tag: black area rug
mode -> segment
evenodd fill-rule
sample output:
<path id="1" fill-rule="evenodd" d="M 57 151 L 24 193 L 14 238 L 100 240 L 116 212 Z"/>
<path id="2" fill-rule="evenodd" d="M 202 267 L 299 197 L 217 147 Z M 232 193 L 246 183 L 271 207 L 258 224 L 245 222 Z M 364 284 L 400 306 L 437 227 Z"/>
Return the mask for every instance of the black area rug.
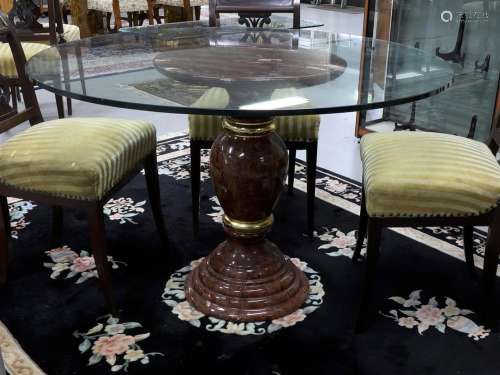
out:
<path id="1" fill-rule="evenodd" d="M 495 374 L 500 372 L 500 335 L 484 328 L 478 315 L 479 297 L 477 282 L 466 272 L 459 229 L 453 227 L 410 229 L 384 232 L 377 281 L 374 287 L 372 311 L 373 323 L 365 333 L 356 335 L 354 329 L 364 265 L 351 264 L 360 198 L 359 184 L 324 170 L 317 170 L 316 231 L 313 241 L 303 234 L 306 227 L 305 166 L 298 162 L 294 196 L 283 195 L 275 213 L 276 221 L 270 237 L 309 277 L 312 294 L 304 307 L 289 316 L 272 322 L 239 324 L 209 318 L 192 309 L 185 301 L 182 287 L 185 275 L 225 237 L 221 227 L 221 211 L 208 178 L 208 151 L 203 154 L 200 237 L 193 240 L 190 216 L 189 143 L 186 136 L 180 135 L 160 142 L 158 148 L 163 205 L 172 245 L 168 251 L 161 248 L 146 199 L 144 177 L 139 175 L 105 207 L 108 245 L 113 267 L 113 285 L 121 312 L 119 320 L 108 316 L 95 278 L 84 214 L 76 211 L 65 212 L 64 248 L 49 251 L 50 210 L 37 202 L 10 201 L 14 233 L 8 285 L 0 291 L 0 343 L 11 374 L 103 374 L 127 371 L 131 374 L 404 374 Z M 481 264 L 485 236 L 477 232 L 475 238 L 477 265 Z"/>

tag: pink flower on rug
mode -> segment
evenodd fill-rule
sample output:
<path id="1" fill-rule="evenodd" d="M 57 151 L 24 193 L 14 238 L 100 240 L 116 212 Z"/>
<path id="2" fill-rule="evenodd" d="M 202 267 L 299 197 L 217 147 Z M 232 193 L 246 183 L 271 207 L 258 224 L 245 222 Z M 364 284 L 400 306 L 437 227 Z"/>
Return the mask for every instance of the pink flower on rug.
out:
<path id="1" fill-rule="evenodd" d="M 119 213 L 116 213 L 111 215 L 109 217 L 110 220 L 119 220 L 121 219 L 123 215 Z"/>
<path id="2" fill-rule="evenodd" d="M 294 325 L 299 322 L 303 321 L 306 317 L 305 312 L 301 309 L 299 309 L 294 312 L 281 318 L 272 320 L 272 323 L 278 325 L 285 327 L 289 327 Z"/>
<path id="3" fill-rule="evenodd" d="M 442 314 L 442 310 L 432 305 L 422 305 L 416 312 L 415 316 L 425 325 L 430 326 L 434 326 L 438 324 L 444 322 L 445 318 Z"/>
<path id="4" fill-rule="evenodd" d="M 73 264 L 71 268 L 73 271 L 80 272 L 80 273 L 88 271 L 94 268 L 95 268 L 95 261 L 93 257 L 87 257 L 89 256 L 85 257 L 79 257 L 75 259 L 74 258 Z"/>
<path id="5" fill-rule="evenodd" d="M 346 189 L 347 191 L 348 185 L 346 184 L 338 182 L 340 181 L 334 180 L 329 180 L 326 185 L 326 189 L 332 192 L 337 193 L 341 193 L 345 192 Z"/>
<path id="6" fill-rule="evenodd" d="M 408 328 L 410 328 L 410 329 L 418 325 L 419 323 L 412 317 L 402 317 L 398 319 L 398 325 L 401 326 Z"/>
<path id="7" fill-rule="evenodd" d="M 204 316 L 204 314 L 198 311 L 191 306 L 188 301 L 183 301 L 174 306 L 174 307 L 172 311 L 174 314 L 178 315 L 179 319 L 186 321 L 197 320 Z"/>
<path id="8" fill-rule="evenodd" d="M 356 242 L 356 240 L 355 236 L 346 235 L 342 235 L 342 236 L 337 237 L 332 240 L 332 245 L 340 249 L 349 248 L 355 246 Z"/>
<path id="9" fill-rule="evenodd" d="M 50 250 L 45 252 L 54 262 L 58 263 L 71 262 L 78 257 L 77 253 L 71 250 L 72 249 L 65 245 L 64 246 L 56 248 Z"/>
<path id="10" fill-rule="evenodd" d="M 125 353 L 129 348 L 130 345 L 134 344 L 135 340 L 132 336 L 122 334 L 118 334 L 110 337 L 106 336 L 100 337 L 94 344 L 92 349 L 94 354 L 99 354 L 105 357 L 111 357 Z"/>

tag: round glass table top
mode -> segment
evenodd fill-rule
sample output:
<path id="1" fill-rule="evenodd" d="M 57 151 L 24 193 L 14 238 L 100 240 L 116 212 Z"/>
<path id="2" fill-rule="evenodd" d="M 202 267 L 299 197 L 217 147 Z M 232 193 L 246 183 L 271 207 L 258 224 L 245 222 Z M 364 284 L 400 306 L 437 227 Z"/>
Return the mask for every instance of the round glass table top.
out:
<path id="1" fill-rule="evenodd" d="M 212 28 L 193 25 L 189 27 L 170 28 L 159 31 L 145 27 L 140 32 L 111 34 L 59 45 L 48 49 L 34 56 L 27 64 L 27 74 L 42 87 L 61 95 L 101 104 L 136 109 L 174 113 L 209 114 L 244 117 L 345 112 L 386 107 L 422 99 L 439 93 L 450 85 L 454 74 L 448 63 L 437 57 L 404 45 L 343 34 L 334 34 L 318 30 L 246 29 L 231 27 Z"/>

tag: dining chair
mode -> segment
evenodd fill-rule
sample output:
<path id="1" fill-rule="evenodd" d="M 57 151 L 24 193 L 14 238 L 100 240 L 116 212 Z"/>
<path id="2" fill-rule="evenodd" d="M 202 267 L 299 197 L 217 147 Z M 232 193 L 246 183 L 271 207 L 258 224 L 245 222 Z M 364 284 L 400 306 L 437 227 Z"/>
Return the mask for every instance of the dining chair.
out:
<path id="1" fill-rule="evenodd" d="M 213 0 L 209 0 L 209 26 L 220 26 L 220 13 L 236 13 L 240 18 L 240 23 L 244 24 L 249 27 L 260 27 L 270 23 L 270 18 L 273 13 L 289 13 L 293 14 L 293 28 L 300 28 L 300 0 Z"/>
<path id="2" fill-rule="evenodd" d="M 495 283 L 500 247 L 500 167 L 493 152 L 498 149 L 498 135 L 492 134 L 488 146 L 478 141 L 454 135 L 426 132 L 395 132 L 383 134 L 370 134 L 363 136 L 360 143 L 363 166 L 363 186 L 358 236 L 353 261 L 359 261 L 364 240 L 367 233 L 366 271 L 358 327 L 362 330 L 366 325 L 370 290 L 373 284 L 376 265 L 379 255 L 383 228 L 397 227 L 459 226 L 463 228 L 464 248 L 466 263 L 470 271 L 475 272 L 473 242 L 473 226 L 487 226 L 489 230 L 485 251 L 482 279 L 482 291 L 484 296 L 491 296 Z M 496 133 L 500 127 L 500 119 L 496 119 Z"/>
<path id="3" fill-rule="evenodd" d="M 150 26 L 154 24 L 154 0 L 87 0 L 87 8 L 90 10 L 94 10 L 99 11 L 106 15 L 107 30 L 111 32 L 111 15 L 113 15 L 115 20 L 115 31 L 118 31 L 121 27 L 121 12 L 127 12 L 128 18 L 129 26 L 139 26 L 143 21 L 140 16 L 140 13 L 146 12 Z"/>
<path id="4" fill-rule="evenodd" d="M 149 197 L 156 226 L 164 247 L 168 240 L 161 208 L 157 164 L 155 127 L 148 122 L 120 119 L 96 118 L 75 118 L 43 121 L 33 86 L 25 71 L 26 58 L 14 28 L 7 18 L 0 14 L 0 40 L 9 44 L 14 58 L 25 106 L 24 110 L 19 112 L 9 105 L 8 79 L 0 75 L 0 132 L 4 132 L 28 120 L 32 127 L 12 137 L 0 146 L 0 285 L 7 281 L 8 248 L 11 232 L 7 196 L 38 201 L 53 207 L 53 231 L 55 244 L 60 246 L 63 207 L 79 208 L 86 211 L 89 219 L 90 246 L 94 257 L 101 287 L 109 309 L 116 313 L 110 282 L 104 228 L 103 206 L 113 194 L 144 168 Z"/>
<path id="5" fill-rule="evenodd" d="M 9 18 L 14 22 L 18 36 L 23 43 L 22 44 L 27 59 L 29 59 L 37 53 L 47 48 L 51 45 L 68 42 L 80 39 L 80 30 L 78 26 L 65 24 L 63 23 L 60 5 L 60 2 L 55 0 L 47 0 L 48 22 L 39 22 L 38 17 L 40 16 L 41 10 L 39 6 L 30 7 L 26 7 L 26 3 L 20 2 L 16 2 L 15 6 L 9 13 Z M 13 57 L 10 48 L 7 44 L 3 43 L 0 47 L 0 74 L 11 78 L 15 83 L 16 74 L 16 70 Z M 56 102 L 59 118 L 64 118 L 64 106 L 62 97 L 56 94 Z M 11 89 L 16 95 L 12 95 L 13 104 L 16 105 L 19 97 L 18 92 L 18 86 L 14 84 Z M 70 98 L 67 98 L 67 105 L 68 115 L 72 116 L 72 103 Z M 65 75 L 69 75 L 69 68 L 66 64 L 65 69 Z"/>
<path id="6" fill-rule="evenodd" d="M 307 234 L 312 237 L 314 225 L 314 208 L 318 137 L 320 122 L 320 115 L 302 115 L 300 116 L 283 116 L 275 118 L 276 131 L 282 137 L 289 152 L 288 183 L 288 193 L 293 195 L 294 185 L 296 150 L 306 150 L 307 178 Z M 213 142 L 222 128 L 223 116 L 188 115 L 191 163 L 192 216 L 194 234 L 197 234 L 199 229 L 200 181 L 201 150 L 211 148 Z M 196 106 L 218 108 L 225 108 L 229 103 L 229 96 L 226 90 L 222 88 L 210 88 L 193 104 Z M 272 98 L 277 100 L 299 94 L 294 89 L 284 89 L 274 91 Z"/>
<path id="7" fill-rule="evenodd" d="M 167 13 L 167 7 L 178 7 L 182 8 L 183 12 L 183 20 L 188 21 L 199 20 L 201 13 L 201 6 L 208 5 L 208 0 L 155 0 L 155 6 L 159 7 L 163 6 L 165 14 L 165 23 L 167 23 L 166 17 Z M 194 11 L 194 17 L 192 16 Z"/>

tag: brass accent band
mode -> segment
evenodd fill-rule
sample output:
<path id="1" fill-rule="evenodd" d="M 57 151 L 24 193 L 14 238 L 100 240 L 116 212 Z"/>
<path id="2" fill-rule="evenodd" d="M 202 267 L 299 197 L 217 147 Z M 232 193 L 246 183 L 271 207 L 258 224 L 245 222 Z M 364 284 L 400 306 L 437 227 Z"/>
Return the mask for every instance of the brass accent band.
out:
<path id="1" fill-rule="evenodd" d="M 272 118 L 268 120 L 264 121 L 258 121 L 254 122 L 250 121 L 246 122 L 242 122 L 241 120 L 236 120 L 233 118 L 225 117 L 223 121 L 223 128 L 227 129 L 237 134 L 242 135 L 258 135 L 267 133 L 275 131 L 275 125 Z"/>
<path id="2" fill-rule="evenodd" d="M 226 226 L 230 227 L 237 232 L 247 233 L 249 234 L 256 233 L 260 233 L 265 231 L 272 226 L 274 219 L 272 214 L 266 218 L 262 220 L 253 222 L 243 221 L 232 219 L 225 215 L 223 217 L 223 221 Z"/>

